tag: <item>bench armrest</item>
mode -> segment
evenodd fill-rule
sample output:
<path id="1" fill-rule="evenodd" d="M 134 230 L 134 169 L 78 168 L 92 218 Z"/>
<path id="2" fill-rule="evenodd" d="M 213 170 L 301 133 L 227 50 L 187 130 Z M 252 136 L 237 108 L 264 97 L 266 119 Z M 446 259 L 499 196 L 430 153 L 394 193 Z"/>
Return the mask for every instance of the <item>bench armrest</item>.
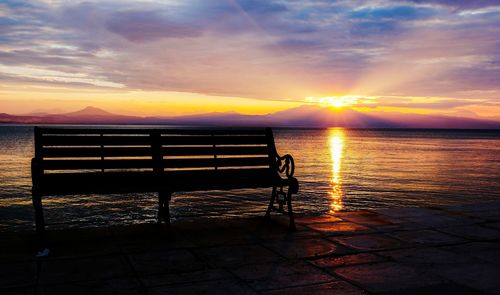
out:
<path id="1" fill-rule="evenodd" d="M 286 154 L 282 156 L 277 155 L 276 153 L 276 157 L 277 169 L 279 173 L 281 173 L 285 172 L 286 177 L 289 178 L 293 177 L 295 168 L 293 157 L 289 154 Z"/>

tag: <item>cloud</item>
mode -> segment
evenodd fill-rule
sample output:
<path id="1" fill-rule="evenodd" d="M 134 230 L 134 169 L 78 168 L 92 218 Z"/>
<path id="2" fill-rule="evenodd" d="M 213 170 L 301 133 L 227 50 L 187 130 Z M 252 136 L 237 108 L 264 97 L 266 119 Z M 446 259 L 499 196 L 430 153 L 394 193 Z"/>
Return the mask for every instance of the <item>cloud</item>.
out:
<path id="1" fill-rule="evenodd" d="M 461 10 L 474 9 L 495 6 L 499 6 L 498 0 L 469 0 L 465 1 L 449 0 L 408 0 L 411 2 L 422 4 L 427 4 L 432 3 L 450 7 L 456 9 Z"/>
<path id="2" fill-rule="evenodd" d="M 476 99 L 480 103 L 485 96 L 492 97 L 500 93 L 499 79 L 500 33 L 500 12 L 495 7 L 497 1 L 310 1 L 244 0 L 210 1 L 200 0 L 172 1 L 121 1 L 113 0 L 77 3 L 70 1 L 10 1 L 0 3 L 0 63 L 9 79 L 4 83 L 11 83 L 15 80 L 37 83 L 81 83 L 89 86 L 118 85 L 129 90 L 177 91 L 278 100 L 300 100 L 308 96 L 321 97 L 339 93 L 364 95 L 437 96 Z M 29 73 L 49 71 L 60 78 L 46 79 Z M 16 66 L 25 69 L 27 77 L 9 74 Z M 436 108 L 455 107 L 451 102 L 432 105 Z M 85 77 L 76 81 L 64 78 L 75 74 Z"/>
<path id="3" fill-rule="evenodd" d="M 42 66 L 53 65 L 62 65 L 75 66 L 79 64 L 74 58 L 64 57 L 62 53 L 56 53 L 51 55 L 45 54 L 48 52 L 38 52 L 31 50 L 13 50 L 6 52 L 0 52 L 0 59 L 4 65 L 38 65 Z"/>
<path id="4" fill-rule="evenodd" d="M 399 34 L 397 22 L 391 21 L 360 21 L 362 22 L 357 22 L 352 25 L 350 31 L 352 35 L 361 36 L 369 36 L 387 34 Z"/>
<path id="5" fill-rule="evenodd" d="M 288 10 L 286 5 L 280 2 L 266 1 L 242 0 L 234 1 L 246 12 L 258 15 L 266 15 L 284 12 Z"/>
<path id="6" fill-rule="evenodd" d="M 427 8 L 407 6 L 391 6 L 387 7 L 365 7 L 360 9 L 356 9 L 350 13 L 350 18 L 358 19 L 385 20 L 409 20 L 425 18 L 433 16 L 436 14 L 435 10 L 431 8 Z"/>
<path id="7" fill-rule="evenodd" d="M 478 102 L 473 100 L 459 99 L 453 99 L 447 98 L 445 99 L 427 98 L 405 97 L 397 96 L 392 97 L 380 97 L 372 99 L 365 101 L 361 100 L 360 106 L 372 108 L 383 107 L 411 108 L 427 109 L 432 110 L 447 110 L 455 108 L 460 107 L 477 104 Z"/>
<path id="8" fill-rule="evenodd" d="M 126 11 L 113 14 L 107 22 L 106 27 L 108 30 L 121 36 L 132 42 L 140 42 L 153 41 L 162 38 L 175 38 L 196 37 L 201 34 L 200 28 L 187 24 L 177 23 L 169 20 L 168 16 L 162 14 L 156 11 L 150 11 L 145 10 L 141 11 Z"/>

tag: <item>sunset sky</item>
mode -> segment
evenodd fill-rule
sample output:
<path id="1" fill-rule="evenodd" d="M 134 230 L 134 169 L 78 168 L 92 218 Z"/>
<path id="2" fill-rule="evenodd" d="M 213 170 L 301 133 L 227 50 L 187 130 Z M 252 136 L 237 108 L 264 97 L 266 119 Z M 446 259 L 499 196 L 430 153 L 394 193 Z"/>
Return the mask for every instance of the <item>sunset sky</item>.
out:
<path id="1" fill-rule="evenodd" d="M 348 108 L 368 112 L 434 113 L 468 117 L 480 117 L 500 120 L 500 2 L 484 0 L 389 1 L 385 0 L 361 1 L 190 0 L 178 1 L 159 0 L 137 1 L 32 1 L 0 0 L 0 113 L 24 114 L 32 112 L 59 112 L 74 111 L 90 105 L 116 113 L 138 115 L 172 115 L 234 111 L 247 114 L 262 114 L 291 108 L 306 104 Z"/>

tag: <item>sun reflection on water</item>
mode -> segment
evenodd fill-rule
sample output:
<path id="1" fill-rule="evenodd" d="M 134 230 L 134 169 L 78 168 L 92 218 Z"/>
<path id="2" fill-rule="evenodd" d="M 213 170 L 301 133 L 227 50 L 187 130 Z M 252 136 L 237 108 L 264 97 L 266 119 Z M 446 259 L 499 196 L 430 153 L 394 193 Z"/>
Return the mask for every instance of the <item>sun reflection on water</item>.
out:
<path id="1" fill-rule="evenodd" d="M 343 206 L 343 194 L 342 185 L 341 164 L 343 156 L 344 140 L 345 137 L 344 130 L 340 128 L 329 129 L 329 145 L 332 163 L 332 176 L 330 182 L 330 186 L 331 188 L 329 192 L 330 200 L 330 212 L 334 212 L 342 210 Z"/>

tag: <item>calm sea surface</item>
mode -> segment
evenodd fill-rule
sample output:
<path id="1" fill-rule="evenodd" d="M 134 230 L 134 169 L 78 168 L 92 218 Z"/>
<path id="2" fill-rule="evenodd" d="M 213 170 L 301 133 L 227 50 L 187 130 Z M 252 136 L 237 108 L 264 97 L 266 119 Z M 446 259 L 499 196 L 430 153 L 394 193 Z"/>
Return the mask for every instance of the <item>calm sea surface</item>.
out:
<path id="1" fill-rule="evenodd" d="M 359 130 L 339 129 L 305 130 L 275 129 L 275 138 L 279 154 L 289 153 L 293 155 L 296 165 L 296 175 L 300 183 L 300 191 L 294 201 L 296 212 L 323 212 L 372 208 L 407 206 L 427 206 L 484 201 L 500 199 L 500 131 L 378 130 Z M 32 225 L 30 160 L 33 155 L 33 126 L 0 125 L 0 230 L 29 229 Z M 47 197 L 43 200 L 47 222 L 53 227 L 61 227 L 150 222 L 156 218 L 157 195 L 153 194 L 131 194 L 127 195 L 98 195 Z M 247 215 L 264 215 L 271 189 L 254 190 L 218 191 L 175 194 L 172 200 L 171 207 L 173 218 L 191 218 L 202 215 L 217 218 Z"/>

